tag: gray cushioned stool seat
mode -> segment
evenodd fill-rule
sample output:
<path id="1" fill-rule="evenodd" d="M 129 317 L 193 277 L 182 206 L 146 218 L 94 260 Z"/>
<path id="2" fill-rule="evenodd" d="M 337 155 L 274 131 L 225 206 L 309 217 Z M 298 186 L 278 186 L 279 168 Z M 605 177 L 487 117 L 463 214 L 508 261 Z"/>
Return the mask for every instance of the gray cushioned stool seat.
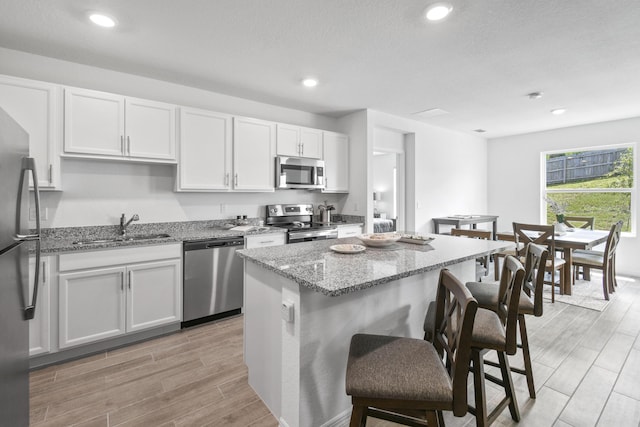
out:
<path id="1" fill-rule="evenodd" d="M 357 334 L 352 337 L 346 371 L 346 394 L 362 397 L 386 399 L 423 400 L 434 402 L 453 402 L 453 392 L 451 380 L 441 360 L 432 344 L 424 340 L 389 336 Z"/>
<path id="2" fill-rule="evenodd" d="M 477 311 L 473 326 L 472 339 L 471 346 L 476 348 L 491 349 L 503 351 L 506 345 L 505 329 L 496 313 L 490 310 L 479 308 Z"/>
<path id="3" fill-rule="evenodd" d="M 498 298 L 499 284 L 496 282 L 467 282 L 466 286 L 477 301 L 480 308 L 493 309 L 498 306 Z M 519 300 L 519 313 L 528 314 L 534 314 L 534 305 L 532 299 L 523 292 L 521 292 Z"/>

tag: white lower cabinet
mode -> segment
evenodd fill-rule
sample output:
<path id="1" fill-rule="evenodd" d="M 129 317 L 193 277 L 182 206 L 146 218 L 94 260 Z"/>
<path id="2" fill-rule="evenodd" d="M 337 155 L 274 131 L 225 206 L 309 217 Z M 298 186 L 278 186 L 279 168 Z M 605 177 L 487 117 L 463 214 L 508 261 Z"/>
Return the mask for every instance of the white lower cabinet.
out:
<path id="1" fill-rule="evenodd" d="M 339 226 L 338 229 L 338 238 L 352 237 L 361 235 L 362 233 L 362 227 L 359 225 L 354 225 L 352 226 Z"/>
<path id="2" fill-rule="evenodd" d="M 125 312 L 124 267 L 113 267 L 72 273 L 64 273 L 59 275 L 59 348 L 66 348 L 124 334 L 125 330 Z"/>
<path id="3" fill-rule="evenodd" d="M 42 257 L 40 263 L 39 279 L 37 284 L 38 290 L 36 304 L 36 308 L 34 318 L 29 321 L 29 352 L 30 356 L 46 353 L 50 352 L 50 291 L 51 287 L 50 278 L 50 257 Z M 29 257 L 29 275 L 30 293 L 29 298 L 32 298 L 35 268 L 36 262 L 35 257 Z"/>
<path id="4" fill-rule="evenodd" d="M 181 282 L 180 278 L 181 272 L 181 265 L 180 260 L 169 260 L 129 266 L 127 270 L 127 305 L 126 328 L 127 332 L 132 332 L 182 320 L 181 319 Z"/>
<path id="5" fill-rule="evenodd" d="M 181 291 L 181 245 L 166 245 L 152 247 L 117 249 L 60 255 L 59 295 L 59 348 L 62 349 L 180 321 L 182 304 Z"/>
<path id="6" fill-rule="evenodd" d="M 276 233 L 248 236 L 245 237 L 245 248 L 249 249 L 265 247 L 283 245 L 286 243 L 286 233 Z"/>

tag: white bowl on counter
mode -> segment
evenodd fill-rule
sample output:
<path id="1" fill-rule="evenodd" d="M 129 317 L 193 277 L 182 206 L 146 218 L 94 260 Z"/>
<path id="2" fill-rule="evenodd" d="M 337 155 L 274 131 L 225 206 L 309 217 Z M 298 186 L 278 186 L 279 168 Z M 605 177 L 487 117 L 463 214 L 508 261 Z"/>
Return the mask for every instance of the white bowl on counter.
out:
<path id="1" fill-rule="evenodd" d="M 366 245 L 372 247 L 385 247 L 393 244 L 399 240 L 402 236 L 396 233 L 376 233 L 372 234 L 365 234 L 356 237 L 360 240 Z"/>

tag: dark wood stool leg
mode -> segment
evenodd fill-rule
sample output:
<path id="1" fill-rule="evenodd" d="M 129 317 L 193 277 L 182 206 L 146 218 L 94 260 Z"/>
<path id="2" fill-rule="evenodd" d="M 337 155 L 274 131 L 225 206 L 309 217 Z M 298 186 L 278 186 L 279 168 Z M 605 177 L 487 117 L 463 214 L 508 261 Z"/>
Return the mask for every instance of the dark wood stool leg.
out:
<path id="1" fill-rule="evenodd" d="M 527 331 L 525 321 L 525 315 L 519 313 L 518 319 L 520 330 L 525 375 L 526 376 L 529 392 L 529 394 L 532 399 L 536 399 L 536 395 L 533 376 L 532 365 L 529 348 Z"/>
<path id="2" fill-rule="evenodd" d="M 475 406 L 476 427 L 485 427 L 489 426 L 486 401 L 486 394 L 484 378 L 485 375 L 484 370 L 484 365 L 482 352 L 477 350 L 473 350 L 472 353 L 474 384 Z"/>
<path id="3" fill-rule="evenodd" d="M 498 358 L 499 358 L 501 373 L 502 371 L 503 384 L 505 391 L 506 396 L 509 400 L 509 409 L 513 420 L 519 423 L 520 419 L 519 409 L 518 407 L 516 397 L 514 390 L 510 369 L 506 353 L 502 352 L 498 352 Z"/>
<path id="4" fill-rule="evenodd" d="M 363 406 L 358 405 L 358 406 L 354 405 L 353 408 L 351 417 L 350 422 L 350 427 L 366 427 L 366 408 Z"/>

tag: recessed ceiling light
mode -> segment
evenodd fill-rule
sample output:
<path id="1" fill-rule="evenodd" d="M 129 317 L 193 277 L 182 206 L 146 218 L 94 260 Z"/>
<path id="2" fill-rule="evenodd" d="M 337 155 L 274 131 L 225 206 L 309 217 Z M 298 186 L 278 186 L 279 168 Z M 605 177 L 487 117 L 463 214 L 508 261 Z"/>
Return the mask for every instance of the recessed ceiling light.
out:
<path id="1" fill-rule="evenodd" d="M 552 110 L 551 109 L 551 113 L 555 115 L 561 115 L 565 113 L 566 111 L 566 109 L 564 108 L 557 108 Z"/>
<path id="2" fill-rule="evenodd" d="M 95 24 L 99 26 L 107 28 L 111 28 L 115 26 L 116 24 L 116 20 L 106 15 L 98 13 L 92 13 L 89 15 L 89 19 Z"/>
<path id="3" fill-rule="evenodd" d="M 436 3 L 431 5 L 427 8 L 426 15 L 427 20 L 432 21 L 439 21 L 445 18 L 449 15 L 453 8 L 449 3 Z"/>
<path id="4" fill-rule="evenodd" d="M 474 132 L 480 133 L 484 133 L 487 131 L 484 129 L 475 129 Z"/>
<path id="5" fill-rule="evenodd" d="M 314 87 L 318 85 L 318 80 L 314 78 L 305 78 L 302 82 L 302 84 L 306 87 Z"/>
<path id="6" fill-rule="evenodd" d="M 532 100 L 537 99 L 543 98 L 542 97 L 544 93 L 542 92 L 532 92 L 528 94 L 527 93 L 527 97 Z"/>

